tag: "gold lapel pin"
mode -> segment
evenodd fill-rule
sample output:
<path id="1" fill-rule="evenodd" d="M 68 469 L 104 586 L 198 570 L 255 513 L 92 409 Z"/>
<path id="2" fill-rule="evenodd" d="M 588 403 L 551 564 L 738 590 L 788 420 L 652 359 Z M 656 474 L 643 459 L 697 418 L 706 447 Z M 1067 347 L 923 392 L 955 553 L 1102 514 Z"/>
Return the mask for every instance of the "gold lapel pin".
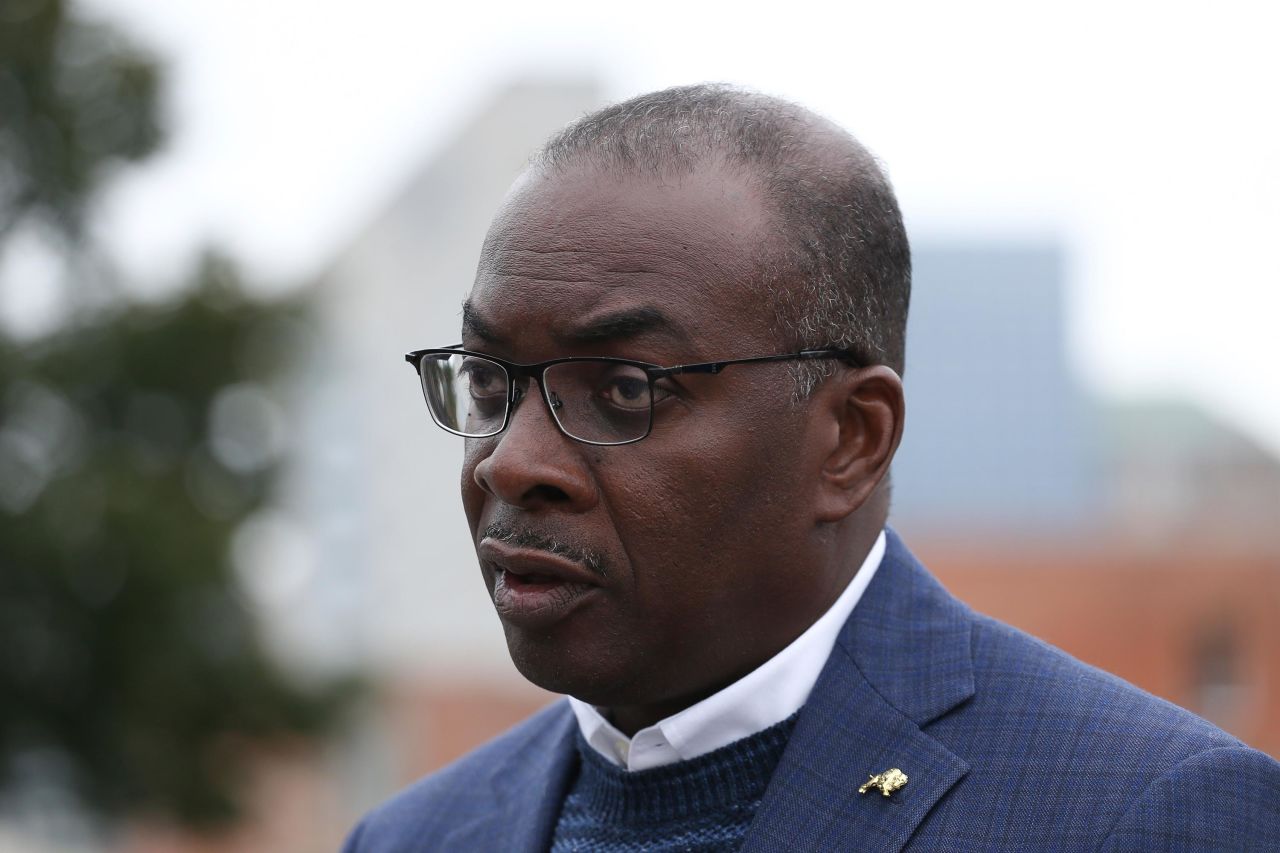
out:
<path id="1" fill-rule="evenodd" d="M 864 794 L 871 789 L 878 789 L 886 797 L 904 787 L 909 780 L 906 774 L 898 768 L 892 768 L 869 777 L 868 781 L 858 789 L 858 794 Z"/>

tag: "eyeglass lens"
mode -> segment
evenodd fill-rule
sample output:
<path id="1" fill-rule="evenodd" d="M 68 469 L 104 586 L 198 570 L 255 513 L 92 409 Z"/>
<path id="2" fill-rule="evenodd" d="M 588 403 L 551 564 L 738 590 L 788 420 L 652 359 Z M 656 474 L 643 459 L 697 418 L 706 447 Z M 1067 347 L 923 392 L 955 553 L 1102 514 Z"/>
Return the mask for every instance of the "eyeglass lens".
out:
<path id="1" fill-rule="evenodd" d="M 648 376 L 640 366 L 588 359 L 556 363 L 545 369 L 542 379 L 553 416 L 565 434 L 580 440 L 599 443 L 623 443 L 641 438 L 649 431 L 652 408 L 652 387 Z M 420 364 L 421 385 L 432 416 L 444 429 L 470 437 L 482 437 L 497 434 L 506 422 L 510 379 L 502 364 L 469 354 L 435 354 L 424 357 Z M 528 395 L 528 380 L 522 377 L 523 388 L 517 388 L 517 401 Z"/>

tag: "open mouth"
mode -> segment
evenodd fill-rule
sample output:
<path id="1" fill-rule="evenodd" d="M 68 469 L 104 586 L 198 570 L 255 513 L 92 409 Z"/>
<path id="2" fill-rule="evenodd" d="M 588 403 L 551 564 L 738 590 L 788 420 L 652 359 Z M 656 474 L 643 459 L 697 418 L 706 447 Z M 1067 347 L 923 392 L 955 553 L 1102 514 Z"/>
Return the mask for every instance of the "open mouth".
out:
<path id="1" fill-rule="evenodd" d="M 565 616 L 582 598 L 599 589 L 596 585 L 570 581 L 549 574 L 527 573 L 517 573 L 495 566 L 493 597 L 495 608 L 504 620 L 530 625 L 547 625 Z"/>
<path id="2" fill-rule="evenodd" d="M 505 578 L 506 585 L 514 589 L 521 589 L 525 587 L 542 587 L 567 583 L 563 579 L 548 575 L 534 573 L 530 574 L 517 574 L 501 570 Z"/>
<path id="3" fill-rule="evenodd" d="M 584 598 L 601 590 L 599 574 L 586 565 L 569 557 L 540 548 L 519 545 L 485 536 L 478 544 L 477 551 L 481 560 L 493 573 L 493 603 L 500 617 L 506 622 L 532 627 L 545 627 L 569 614 Z"/>

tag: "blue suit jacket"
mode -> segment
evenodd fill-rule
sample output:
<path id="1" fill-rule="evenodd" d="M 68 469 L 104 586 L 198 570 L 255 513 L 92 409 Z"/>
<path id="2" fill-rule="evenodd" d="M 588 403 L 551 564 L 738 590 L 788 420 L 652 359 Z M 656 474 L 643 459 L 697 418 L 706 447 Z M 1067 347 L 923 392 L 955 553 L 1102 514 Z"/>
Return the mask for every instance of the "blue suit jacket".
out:
<path id="1" fill-rule="evenodd" d="M 891 532 L 884 561 L 844 629 L 804 709 L 747 835 L 743 851 L 1045 850 L 1049 851 L 1280 850 L 1280 764 L 1196 717 L 994 620 L 976 614 L 945 592 Z M 575 772 L 575 718 L 565 702 L 558 702 L 455 764 L 423 780 L 364 818 L 347 841 L 346 851 L 546 851 L 563 798 Z M 890 797 L 857 791 L 870 775 L 890 768 L 903 769 L 910 783 Z"/>

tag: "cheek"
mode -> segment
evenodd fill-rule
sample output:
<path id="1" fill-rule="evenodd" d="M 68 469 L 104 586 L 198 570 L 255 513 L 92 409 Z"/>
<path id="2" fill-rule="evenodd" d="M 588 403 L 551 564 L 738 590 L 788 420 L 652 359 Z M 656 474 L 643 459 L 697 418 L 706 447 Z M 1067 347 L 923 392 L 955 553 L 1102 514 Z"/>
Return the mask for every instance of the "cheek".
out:
<path id="1" fill-rule="evenodd" d="M 680 452 L 650 460 L 644 479 L 618 489 L 615 512 L 624 544 L 636 568 L 636 590 L 644 598 L 661 596 L 674 605 L 682 600 L 691 606 L 704 607 L 722 599 L 737 596 L 761 574 L 744 571 L 746 563 L 769 564 L 784 555 L 795 537 L 787 528 L 791 504 L 797 491 L 796 466 L 779 444 L 760 430 L 737 428 L 727 437 L 707 432 L 680 448 Z"/>
<path id="2" fill-rule="evenodd" d="M 487 455 L 487 449 L 480 441 L 466 440 L 459 484 L 463 506 L 471 531 L 475 532 L 484 503 L 484 492 L 475 480 L 475 468 Z"/>

